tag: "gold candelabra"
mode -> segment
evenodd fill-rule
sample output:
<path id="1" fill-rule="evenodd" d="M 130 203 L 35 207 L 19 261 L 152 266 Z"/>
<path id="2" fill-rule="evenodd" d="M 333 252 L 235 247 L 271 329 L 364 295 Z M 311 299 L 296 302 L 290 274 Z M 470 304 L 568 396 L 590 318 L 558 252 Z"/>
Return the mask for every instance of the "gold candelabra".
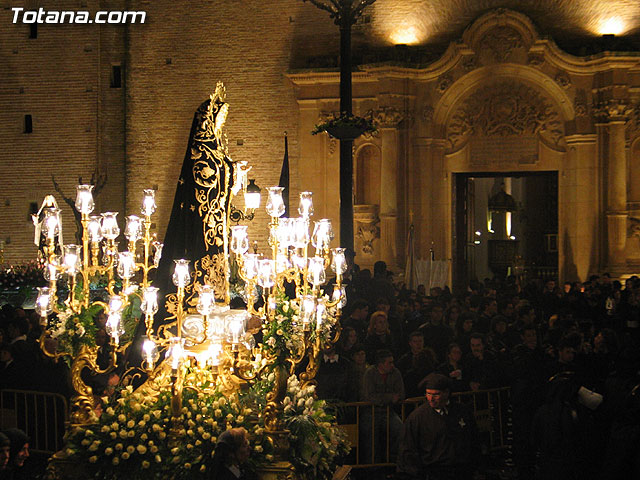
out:
<path id="1" fill-rule="evenodd" d="M 71 358 L 72 381 L 76 394 L 73 399 L 72 423 L 85 424 L 95 420 L 93 390 L 82 381 L 81 372 L 85 367 L 96 373 L 104 373 L 116 368 L 119 354 L 129 347 L 131 339 L 124 341 L 123 312 L 137 297 L 144 317 L 145 335 L 142 341 L 142 368 L 151 379 L 161 371 L 170 371 L 172 397 L 171 410 L 174 442 L 180 433 L 183 382 L 186 368 L 207 369 L 221 390 L 233 391 L 245 383 L 272 374 L 273 383 L 264 412 L 265 429 L 280 452 L 287 447 L 287 433 L 283 419 L 284 400 L 288 378 L 304 359 L 307 363 L 300 376 L 303 384 L 313 382 L 318 366 L 317 358 L 324 346 L 334 343 L 340 334 L 339 317 L 346 298 L 342 277 L 347 268 L 344 248 L 329 248 L 333 235 L 331 223 L 327 218 L 316 221 L 310 234 L 313 204 L 311 192 L 301 192 L 297 218 L 282 218 L 284 207 L 281 187 L 270 187 L 266 209 L 271 219 L 269 226 L 269 257 L 250 250 L 246 225 L 230 227 L 230 249 L 233 255 L 225 270 L 228 275 L 231 260 L 237 263 L 240 278 L 244 281 L 246 309 L 230 309 L 228 295 L 215 299 L 213 285 L 197 283 L 190 273 L 188 260 L 176 258 L 172 279 L 177 290 L 166 310 L 174 313 L 158 328 L 154 330 L 154 317 L 158 311 L 158 289 L 151 284 L 150 273 L 158 264 L 162 246 L 150 233 L 151 217 L 156 209 L 153 190 L 144 190 L 142 218 L 132 215 L 127 218 L 124 234 L 127 240 L 127 250 L 119 252 L 116 240 L 120 233 L 115 212 L 91 216 L 94 206 L 90 185 L 79 185 L 75 205 L 82 216 L 82 245 L 62 245 L 60 211 L 54 208 L 45 209 L 41 225 L 44 242 L 45 272 L 50 285 L 39 289 L 37 308 L 45 328 L 52 313 L 59 317 L 79 316 L 93 305 L 101 306 L 107 316 L 105 328 L 110 337 L 111 353 L 107 367 L 97 365 L 98 346 L 89 343 L 74 351 L 52 351 L 47 348 L 51 327 L 43 332 L 41 345 L 46 354 L 55 358 L 67 355 Z M 245 190 L 245 207 L 251 215 L 259 205 L 259 194 L 247 188 L 246 174 L 249 169 L 240 165 L 232 191 Z M 91 301 L 89 284 L 97 277 L 105 278 L 109 301 Z M 69 290 L 67 298 L 60 302 L 56 284 L 64 277 Z M 329 295 L 323 291 L 329 267 L 335 272 L 335 282 Z M 256 346 L 252 333 L 261 328 L 265 334 L 265 343 Z M 285 317 L 291 320 L 287 334 L 279 328 Z M 287 288 L 294 292 L 289 300 L 282 294 Z M 158 363 L 162 351 L 166 361 Z"/>

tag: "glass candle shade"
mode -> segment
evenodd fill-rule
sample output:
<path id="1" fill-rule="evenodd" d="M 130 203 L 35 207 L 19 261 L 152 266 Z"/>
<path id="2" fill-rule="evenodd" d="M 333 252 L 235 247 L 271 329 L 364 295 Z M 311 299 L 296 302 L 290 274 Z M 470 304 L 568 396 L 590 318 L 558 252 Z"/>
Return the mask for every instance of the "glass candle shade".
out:
<path id="1" fill-rule="evenodd" d="M 91 216 L 87 225 L 88 234 L 90 242 L 95 243 L 99 243 L 103 237 L 101 229 L 101 217 L 97 216 Z"/>
<path id="2" fill-rule="evenodd" d="M 249 247 L 249 243 L 247 230 L 248 226 L 231 226 L 231 240 L 230 245 L 231 251 L 237 255 L 241 255 L 247 252 Z"/>
<path id="3" fill-rule="evenodd" d="M 49 239 L 53 239 L 59 234 L 60 228 L 60 219 L 59 214 L 60 210 L 56 208 L 45 208 L 44 211 L 44 218 L 42 224 L 42 233 Z"/>
<path id="4" fill-rule="evenodd" d="M 197 311 L 202 315 L 206 316 L 212 313 L 213 309 L 215 306 L 215 300 L 213 287 L 209 285 L 201 285 L 199 293 L 197 307 Z"/>
<path id="5" fill-rule="evenodd" d="M 142 225 L 142 221 L 137 215 L 131 215 L 127 217 L 125 229 L 125 236 L 130 242 L 134 242 L 142 238 L 143 231 Z"/>
<path id="6" fill-rule="evenodd" d="M 189 260 L 183 259 L 177 259 L 179 260 L 174 260 L 175 264 L 174 272 L 172 278 L 174 284 L 178 287 L 185 288 L 188 284 L 190 279 L 189 268 Z"/>
<path id="7" fill-rule="evenodd" d="M 156 209 L 155 196 L 155 191 L 152 189 L 143 189 L 143 196 L 141 212 L 145 217 L 149 217 L 154 213 Z"/>
<path id="8" fill-rule="evenodd" d="M 283 215 L 285 211 L 285 207 L 282 195 L 284 188 L 282 187 L 276 186 L 268 188 L 268 200 L 266 206 L 266 210 L 269 215 L 274 218 L 279 217 Z"/>
<path id="9" fill-rule="evenodd" d="M 136 267 L 135 262 L 135 258 L 132 252 L 128 251 L 119 252 L 118 257 L 117 274 L 123 279 L 130 279 L 135 273 Z"/>
<path id="10" fill-rule="evenodd" d="M 83 215 L 87 215 L 91 213 L 94 209 L 95 205 L 92 193 L 94 186 L 92 185 L 78 185 L 76 193 L 75 206 L 76 210 Z"/>
<path id="11" fill-rule="evenodd" d="M 69 244 L 64 246 L 64 251 L 63 262 L 65 269 L 66 273 L 70 275 L 75 275 L 82 266 L 82 262 L 81 255 L 82 249 L 80 245 Z"/>
<path id="12" fill-rule="evenodd" d="M 312 192 L 300 192 L 300 198 L 298 210 L 300 217 L 307 218 L 313 215 L 314 210 L 313 207 L 313 200 L 312 196 L 313 196 Z"/>
<path id="13" fill-rule="evenodd" d="M 158 310 L 158 287 L 149 286 L 144 289 L 142 293 L 141 310 L 147 315 L 154 315 Z"/>
<path id="14" fill-rule="evenodd" d="M 117 212 L 106 212 L 102 214 L 101 230 L 103 237 L 109 240 L 114 240 L 119 236 L 120 232 L 117 221 Z"/>

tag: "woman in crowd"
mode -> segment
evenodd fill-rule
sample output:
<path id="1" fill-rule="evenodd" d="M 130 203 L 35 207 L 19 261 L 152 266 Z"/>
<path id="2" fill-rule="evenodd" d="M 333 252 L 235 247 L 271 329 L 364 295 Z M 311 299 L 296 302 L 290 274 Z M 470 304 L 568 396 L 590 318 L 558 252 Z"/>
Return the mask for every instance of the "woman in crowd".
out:
<path id="1" fill-rule="evenodd" d="M 365 340 L 365 347 L 368 363 L 373 364 L 375 363 L 376 351 L 386 349 L 395 352 L 395 343 L 390 331 L 388 321 L 387 314 L 382 311 L 376 311 L 371 316 Z"/>

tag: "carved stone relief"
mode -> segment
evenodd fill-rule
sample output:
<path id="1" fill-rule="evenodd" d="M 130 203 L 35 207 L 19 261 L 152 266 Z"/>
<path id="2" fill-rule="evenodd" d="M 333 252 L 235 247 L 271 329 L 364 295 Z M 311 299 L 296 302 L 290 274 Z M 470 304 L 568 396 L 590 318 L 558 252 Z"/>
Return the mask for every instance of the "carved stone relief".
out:
<path id="1" fill-rule="evenodd" d="M 427 122 L 431 122 L 433 120 L 434 112 L 434 108 L 431 106 L 425 106 L 422 112 L 422 116 L 423 120 Z"/>
<path id="2" fill-rule="evenodd" d="M 537 67 L 541 66 L 544 62 L 544 55 L 540 53 L 529 53 L 528 58 L 528 64 L 532 66 Z"/>
<path id="3" fill-rule="evenodd" d="M 478 67 L 477 60 L 475 56 L 469 56 L 471 57 L 466 57 L 463 59 L 462 66 L 465 71 L 465 72 L 469 72 L 477 68 Z"/>
<path id="4" fill-rule="evenodd" d="M 640 133 L 640 104 L 636 104 L 630 108 L 629 119 L 627 124 L 626 133 L 626 140 L 631 141 L 635 139 Z"/>
<path id="5" fill-rule="evenodd" d="M 640 238 L 640 218 L 628 217 L 629 222 L 628 223 L 628 230 L 627 237 L 629 238 L 636 237 Z"/>
<path id="6" fill-rule="evenodd" d="M 405 115 L 398 108 L 390 106 L 382 106 L 375 110 L 371 110 L 364 116 L 370 116 L 375 124 L 382 128 L 394 128 L 405 119 Z"/>
<path id="7" fill-rule="evenodd" d="M 594 113 L 599 119 L 603 121 L 626 120 L 633 114 L 634 108 L 626 100 L 620 99 L 611 99 L 596 103 L 594 106 Z"/>
<path id="8" fill-rule="evenodd" d="M 518 32 L 512 28 L 508 27 L 500 27 L 492 30 L 486 35 L 483 38 L 480 43 L 480 47 L 489 51 L 497 62 L 504 63 L 511 55 L 514 50 L 515 49 L 523 46 L 522 38 Z"/>
<path id="9" fill-rule="evenodd" d="M 560 85 L 563 89 L 567 89 L 571 87 L 571 81 L 567 74 L 563 72 L 559 72 L 555 77 L 555 80 L 558 85 Z"/>
<path id="10" fill-rule="evenodd" d="M 356 244 L 357 252 L 367 256 L 373 256 L 375 252 L 374 249 L 374 242 L 380 238 L 380 229 L 379 225 L 380 219 L 378 213 L 378 205 L 366 205 L 354 205 L 354 217 Z"/>
<path id="11" fill-rule="evenodd" d="M 453 83 L 453 79 L 451 75 L 443 75 L 439 80 L 437 86 L 437 91 L 441 94 L 445 92 Z"/>
<path id="12" fill-rule="evenodd" d="M 554 108 L 539 92 L 524 84 L 513 81 L 505 81 L 482 87 L 469 96 L 450 118 L 447 128 L 447 139 L 452 149 L 459 149 L 471 135 L 488 136 L 540 135 L 558 147 L 562 146 L 564 139 L 563 124 L 558 113 Z"/>

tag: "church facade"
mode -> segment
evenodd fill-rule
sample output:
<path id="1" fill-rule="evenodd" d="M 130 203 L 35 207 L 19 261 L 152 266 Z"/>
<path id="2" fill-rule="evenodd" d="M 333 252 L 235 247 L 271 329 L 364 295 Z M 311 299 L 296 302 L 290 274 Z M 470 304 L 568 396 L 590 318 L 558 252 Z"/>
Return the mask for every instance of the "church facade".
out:
<path id="1" fill-rule="evenodd" d="M 547 206 L 555 217 L 544 237 L 560 280 L 585 280 L 589 274 L 608 271 L 615 277 L 640 272 L 640 176 L 635 171 L 640 158 L 640 54 L 611 52 L 580 56 L 569 54 L 539 32 L 532 17 L 513 10 L 495 9 L 476 16 L 449 47 L 426 63 L 412 62 L 410 47 L 396 45 L 397 62 L 361 61 L 353 75 L 354 114 L 374 119 L 379 131 L 354 141 L 354 226 L 357 263 L 367 267 L 380 258 L 396 269 L 405 266 L 407 236 L 413 224 L 416 256 L 450 261 L 453 282 L 469 281 L 469 250 L 475 232 L 492 230 L 472 219 L 469 189 L 474 177 L 515 178 L 543 175 L 552 183 L 554 200 Z M 176 2 L 108 2 L 110 7 L 146 10 L 146 24 L 99 27 L 43 26 L 35 33 L 23 24 L 2 32 L 4 56 L 12 64 L 1 67 L 6 89 L 0 96 L 4 108 L 0 158 L 5 194 L 1 223 L 5 261 L 19 261 L 35 253 L 28 213 L 52 187 L 53 175 L 62 194 L 72 198 L 77 177 L 106 176 L 105 185 L 97 199 L 98 209 L 121 211 L 120 217 L 137 213 L 143 188 L 156 188 L 160 219 L 154 227 L 160 238 L 164 235 L 193 112 L 220 80 L 225 82 L 230 109 L 227 126 L 230 157 L 251 162 L 257 183 L 263 188 L 277 184 L 284 151 L 284 131 L 289 137 L 292 198 L 300 191 L 314 191 L 317 218 L 329 217 L 338 228 L 338 144 L 325 134 L 311 136 L 313 126 L 339 110 L 337 69 L 303 61 L 336 50 L 338 31 L 326 14 L 301 1 L 285 0 L 276 6 L 255 2 L 254 15 L 243 17 L 240 1 L 170 8 Z M 380 47 L 375 26 L 401 13 L 383 1 L 371 8 L 373 31 L 360 24 L 354 27 L 355 48 Z M 268 219 L 262 210 L 249 228 L 253 237 L 266 244 L 261 234 Z M 88 9 L 102 7 L 107 2 L 87 1 Z M 492 255 L 512 251 L 507 242 Z M 513 215 L 536 209 L 531 202 Z M 72 215 L 66 206 L 65 221 L 71 229 Z M 32 133 L 22 123 L 32 114 Z M 3 19 L 9 22 L 10 11 L 3 10 Z"/>

